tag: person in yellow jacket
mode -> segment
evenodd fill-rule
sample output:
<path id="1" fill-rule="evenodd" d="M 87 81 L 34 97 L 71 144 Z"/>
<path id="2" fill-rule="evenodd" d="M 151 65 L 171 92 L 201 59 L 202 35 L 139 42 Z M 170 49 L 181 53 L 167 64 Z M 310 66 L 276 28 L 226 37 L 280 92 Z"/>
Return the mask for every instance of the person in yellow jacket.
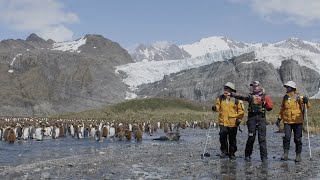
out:
<path id="1" fill-rule="evenodd" d="M 219 112 L 219 121 L 220 133 L 219 131 L 220 138 L 219 138 L 221 146 L 220 148 L 222 153 L 221 154 L 221 158 L 225 158 L 229 156 L 232 161 L 236 159 L 235 153 L 237 150 L 237 143 L 236 138 L 238 126 L 240 125 L 240 119 L 242 119 L 244 115 L 244 109 L 243 102 L 230 96 L 232 92 L 236 92 L 235 85 L 229 82 L 224 85 L 224 92 L 216 101 L 215 105 L 211 106 L 213 111 Z"/>
<path id="2" fill-rule="evenodd" d="M 307 97 L 300 94 L 297 89 L 296 83 L 292 81 L 288 81 L 284 86 L 287 90 L 286 94 L 283 98 L 281 107 L 276 125 L 279 126 L 281 119 L 284 123 L 284 131 L 285 135 L 283 138 L 283 145 L 284 153 L 280 160 L 288 160 L 288 155 L 290 147 L 290 143 L 292 130 L 294 134 L 294 141 L 296 145 L 296 157 L 295 162 L 301 162 L 302 140 L 302 133 L 304 118 L 304 112 L 305 104 L 309 109 L 310 105 Z"/>

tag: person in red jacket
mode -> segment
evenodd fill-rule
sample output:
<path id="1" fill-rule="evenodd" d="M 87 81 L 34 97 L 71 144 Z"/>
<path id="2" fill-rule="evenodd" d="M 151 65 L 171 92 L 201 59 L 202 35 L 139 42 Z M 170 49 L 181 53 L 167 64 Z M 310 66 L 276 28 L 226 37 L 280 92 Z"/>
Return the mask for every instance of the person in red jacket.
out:
<path id="1" fill-rule="evenodd" d="M 248 131 L 248 139 L 246 144 L 245 153 L 245 161 L 251 161 L 251 157 L 253 149 L 253 145 L 255 140 L 256 134 L 258 131 L 258 139 L 260 147 L 260 157 L 262 162 L 267 162 L 267 156 L 266 131 L 266 111 L 271 111 L 273 106 L 271 98 L 265 94 L 264 90 L 258 81 L 255 81 L 250 84 L 251 89 L 251 93 L 247 95 L 243 95 L 232 93 L 231 96 L 241 100 L 247 101 L 249 103 L 248 110 L 248 119 L 247 123 Z"/>

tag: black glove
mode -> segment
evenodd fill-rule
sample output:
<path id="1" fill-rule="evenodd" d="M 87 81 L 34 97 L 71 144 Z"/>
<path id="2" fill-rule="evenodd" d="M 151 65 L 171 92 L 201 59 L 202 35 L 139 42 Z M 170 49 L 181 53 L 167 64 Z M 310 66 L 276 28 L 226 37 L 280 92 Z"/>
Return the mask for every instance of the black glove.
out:
<path id="1" fill-rule="evenodd" d="M 281 120 L 279 117 L 276 122 L 276 125 L 279 129 Z"/>
<path id="2" fill-rule="evenodd" d="M 248 96 L 248 103 L 251 103 L 253 101 L 253 97 L 250 93 Z"/>
<path id="3" fill-rule="evenodd" d="M 241 123 L 240 119 L 236 119 L 236 126 L 239 126 Z"/>
<path id="4" fill-rule="evenodd" d="M 308 103 L 308 97 L 304 96 L 303 99 L 303 103 L 306 104 Z"/>
<path id="5" fill-rule="evenodd" d="M 211 107 L 212 111 L 216 111 L 217 110 L 216 106 L 213 106 Z"/>

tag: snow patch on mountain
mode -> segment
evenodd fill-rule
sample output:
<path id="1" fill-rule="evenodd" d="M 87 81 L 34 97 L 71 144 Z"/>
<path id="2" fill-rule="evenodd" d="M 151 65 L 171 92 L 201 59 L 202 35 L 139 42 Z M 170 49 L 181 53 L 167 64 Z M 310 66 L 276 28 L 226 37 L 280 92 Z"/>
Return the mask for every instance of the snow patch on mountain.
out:
<path id="1" fill-rule="evenodd" d="M 21 56 L 23 54 L 17 54 L 13 59 L 11 63 L 10 62 L 10 66 L 14 66 L 13 65 L 17 57 Z"/>
<path id="2" fill-rule="evenodd" d="M 54 43 L 53 46 L 52 50 L 58 50 L 63 51 L 76 52 L 80 53 L 82 51 L 78 50 L 78 48 L 83 45 L 86 44 L 86 38 L 84 37 L 82 38 L 81 38 L 77 40 L 73 41 L 69 41 L 63 42 Z"/>
<path id="3" fill-rule="evenodd" d="M 128 100 L 137 98 L 137 95 L 133 93 L 129 92 L 126 92 L 126 96 L 125 99 Z"/>
<path id="4" fill-rule="evenodd" d="M 314 99 L 320 99 L 320 87 L 318 93 L 311 97 L 309 98 Z"/>

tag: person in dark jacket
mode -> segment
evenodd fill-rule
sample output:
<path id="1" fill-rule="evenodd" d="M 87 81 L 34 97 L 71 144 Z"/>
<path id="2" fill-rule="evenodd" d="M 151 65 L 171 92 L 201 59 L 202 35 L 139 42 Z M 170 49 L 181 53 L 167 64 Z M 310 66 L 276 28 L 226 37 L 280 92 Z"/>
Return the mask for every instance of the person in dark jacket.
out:
<path id="1" fill-rule="evenodd" d="M 260 157 L 262 162 L 267 162 L 268 154 L 267 154 L 266 131 L 266 111 L 271 111 L 273 106 L 271 98 L 265 94 L 264 90 L 258 81 L 255 81 L 250 84 L 251 93 L 247 95 L 242 95 L 234 93 L 231 93 L 231 96 L 241 100 L 249 102 L 248 109 L 248 119 L 247 123 L 248 131 L 248 137 L 245 150 L 245 161 L 251 161 L 251 157 L 253 149 L 253 145 L 255 141 L 256 133 L 258 133 L 258 139 L 260 147 Z"/>

